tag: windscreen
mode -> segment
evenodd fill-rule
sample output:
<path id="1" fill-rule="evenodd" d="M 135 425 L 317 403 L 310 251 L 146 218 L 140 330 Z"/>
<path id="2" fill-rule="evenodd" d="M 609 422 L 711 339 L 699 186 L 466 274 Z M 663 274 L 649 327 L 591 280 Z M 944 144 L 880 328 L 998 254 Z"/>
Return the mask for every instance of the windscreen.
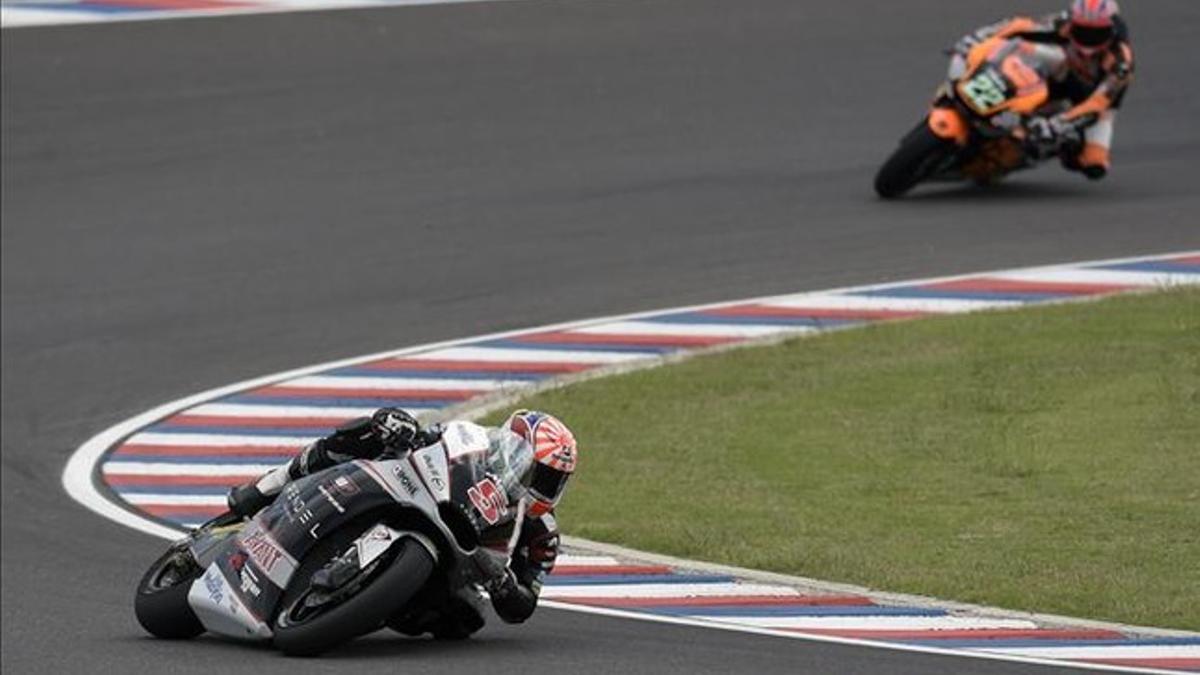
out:
<path id="1" fill-rule="evenodd" d="M 534 463 L 533 456 L 533 449 L 528 442 L 516 434 L 504 428 L 493 428 L 488 430 L 489 448 L 487 459 L 488 470 L 500 479 L 504 489 L 513 503 L 523 496 L 530 479 L 531 469 Z"/>

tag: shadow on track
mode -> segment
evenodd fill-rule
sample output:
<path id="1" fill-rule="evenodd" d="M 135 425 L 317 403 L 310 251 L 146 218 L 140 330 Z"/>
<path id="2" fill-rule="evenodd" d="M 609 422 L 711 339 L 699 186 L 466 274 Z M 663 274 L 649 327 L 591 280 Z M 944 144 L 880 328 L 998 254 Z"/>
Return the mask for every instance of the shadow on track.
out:
<path id="1" fill-rule="evenodd" d="M 531 653 L 536 642 L 528 635 L 526 640 L 505 638 L 497 635 L 476 637 L 459 641 L 440 641 L 425 637 L 419 638 L 406 637 L 389 631 L 383 631 L 355 641 L 322 656 L 323 660 L 340 661 L 355 660 L 392 659 L 418 656 L 425 659 L 434 657 L 447 658 L 471 654 L 473 659 L 481 651 L 486 651 L 490 658 L 504 654 Z"/>
<path id="2" fill-rule="evenodd" d="M 348 662 L 359 662 L 389 660 L 401 665 L 408 658 L 424 664 L 433 659 L 449 663 L 462 658 L 475 663 L 483 652 L 489 659 L 508 654 L 535 653 L 539 644 L 531 633 L 524 638 L 496 634 L 459 641 L 440 641 L 425 637 L 407 637 L 387 630 L 383 630 L 350 642 L 315 659 L 290 659 L 273 648 L 269 642 L 237 642 L 208 635 L 189 641 L 165 641 L 143 636 L 122 636 L 109 639 L 108 644 L 121 645 L 131 652 L 138 652 L 144 659 L 180 661 L 200 665 L 211 659 L 235 659 L 248 666 L 263 665 L 265 659 L 272 662 L 304 664 L 306 670 L 322 671 L 326 667 L 343 666 Z"/>
<path id="3" fill-rule="evenodd" d="M 893 203 L 902 204 L 909 203 L 938 204 L 960 204 L 984 202 L 1054 202 L 1074 200 L 1093 200 L 1104 194 L 1104 190 L 1098 190 L 1095 185 L 1082 182 L 1078 184 L 1054 183 L 1031 181 L 1027 182 L 1008 182 L 992 185 L 959 184 L 952 186 L 924 186 Z"/>

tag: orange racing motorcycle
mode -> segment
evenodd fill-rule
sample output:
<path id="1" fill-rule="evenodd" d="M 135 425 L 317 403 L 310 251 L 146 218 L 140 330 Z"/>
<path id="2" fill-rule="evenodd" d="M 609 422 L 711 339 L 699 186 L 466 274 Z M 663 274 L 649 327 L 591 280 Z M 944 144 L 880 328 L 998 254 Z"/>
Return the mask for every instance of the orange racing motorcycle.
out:
<path id="1" fill-rule="evenodd" d="M 920 183 L 930 181 L 948 182 L 973 181 L 979 184 L 995 183 L 1011 172 L 1032 167 L 1042 160 L 1061 154 L 1078 151 L 1082 144 L 1080 129 L 1088 120 L 1081 118 L 1069 129 L 1060 129 L 1053 135 L 1042 134 L 1037 125 L 1050 104 L 1049 69 L 1046 60 L 1037 56 L 1039 46 L 1022 40 L 995 37 L 975 45 L 966 56 L 964 69 L 960 76 L 944 83 L 937 91 L 928 114 L 922 122 L 902 139 L 899 146 L 877 172 L 874 188 L 885 199 L 899 198 Z"/>

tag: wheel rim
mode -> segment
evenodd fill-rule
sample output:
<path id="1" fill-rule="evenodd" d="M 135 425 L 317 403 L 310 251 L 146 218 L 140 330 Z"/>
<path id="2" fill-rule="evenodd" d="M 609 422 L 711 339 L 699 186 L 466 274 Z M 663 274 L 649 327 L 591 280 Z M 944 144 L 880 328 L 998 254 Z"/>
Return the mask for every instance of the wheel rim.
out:
<path id="1" fill-rule="evenodd" d="M 144 593 L 157 593 L 175 587 L 194 578 L 199 569 L 185 551 L 173 551 L 163 559 L 162 564 L 156 569 L 143 589 Z"/>

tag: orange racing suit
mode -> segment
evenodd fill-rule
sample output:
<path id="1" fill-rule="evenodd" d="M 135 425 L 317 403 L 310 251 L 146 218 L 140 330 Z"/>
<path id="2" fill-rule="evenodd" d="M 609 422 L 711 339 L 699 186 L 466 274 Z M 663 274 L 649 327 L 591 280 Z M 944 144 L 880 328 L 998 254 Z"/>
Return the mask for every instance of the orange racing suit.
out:
<path id="1" fill-rule="evenodd" d="M 955 44 L 949 73 L 952 80 L 963 73 L 966 55 L 972 46 L 993 37 L 1022 39 L 1038 46 L 1037 55 L 1046 61 L 1052 74 L 1050 85 L 1050 102 L 1044 112 L 1060 122 L 1083 128 L 1083 146 L 1077 154 L 1062 157 L 1064 167 L 1080 171 L 1092 179 L 1104 177 L 1111 165 L 1110 154 L 1117 110 L 1133 77 L 1134 59 L 1127 24 L 1119 17 L 1115 17 L 1114 38 L 1108 45 L 1090 52 L 1074 44 L 1069 37 L 1069 15 L 1063 12 L 1036 19 L 1020 16 L 983 27 L 965 36 Z"/>

